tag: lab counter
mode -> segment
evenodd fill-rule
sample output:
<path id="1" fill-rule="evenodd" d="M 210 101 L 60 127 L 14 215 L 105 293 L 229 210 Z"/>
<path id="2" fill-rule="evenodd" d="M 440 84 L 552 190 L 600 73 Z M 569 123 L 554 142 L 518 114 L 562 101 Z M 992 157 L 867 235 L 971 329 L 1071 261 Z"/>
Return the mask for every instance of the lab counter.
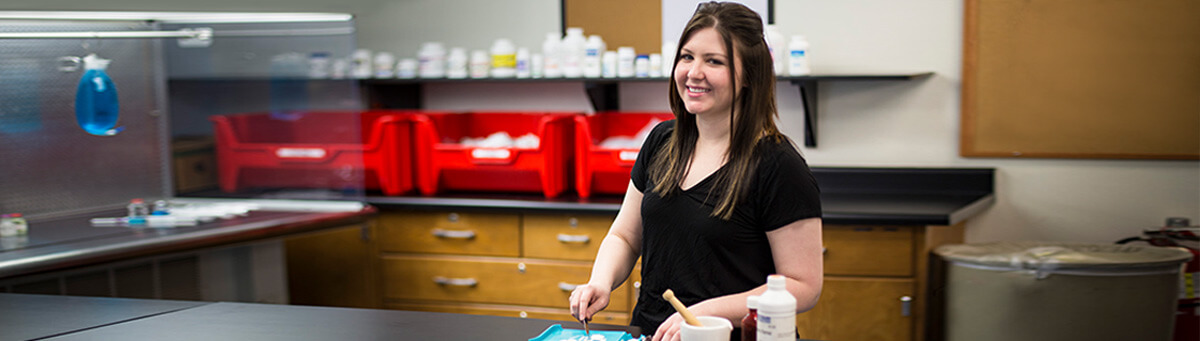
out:
<path id="1" fill-rule="evenodd" d="M 353 211 L 281 211 L 261 210 L 251 211 L 247 215 L 189 226 L 165 228 L 114 226 L 93 226 L 88 219 L 99 217 L 114 217 L 124 215 L 124 210 L 104 211 L 61 218 L 30 221 L 28 236 L 0 238 L 0 278 L 4 278 L 103 263 L 123 259 L 210 247 L 264 239 L 332 227 L 366 222 L 377 213 L 375 208 L 361 204 L 361 209 Z"/>
<path id="2" fill-rule="evenodd" d="M 564 328 L 582 328 L 568 322 L 534 319 L 426 312 L 220 302 L 195 302 L 110 298 L 12 294 L 0 295 L 0 338 L 4 340 L 28 339 L 69 340 L 526 340 L 537 336 L 554 324 L 562 324 Z M 592 324 L 598 330 L 622 330 L 638 336 L 641 329 L 631 326 L 608 326 Z"/>

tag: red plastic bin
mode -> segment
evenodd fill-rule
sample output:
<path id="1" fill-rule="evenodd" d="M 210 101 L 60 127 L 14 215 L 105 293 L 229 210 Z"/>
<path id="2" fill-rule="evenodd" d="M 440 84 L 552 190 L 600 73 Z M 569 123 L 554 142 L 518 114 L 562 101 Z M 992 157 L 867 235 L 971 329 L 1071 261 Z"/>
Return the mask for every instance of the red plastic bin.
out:
<path id="1" fill-rule="evenodd" d="M 378 189 L 387 195 L 398 195 L 415 189 L 412 134 L 415 118 L 424 112 L 380 110 L 377 111 L 311 112 L 279 114 L 252 113 L 212 116 L 215 134 L 219 184 L 224 192 L 234 192 L 244 188 L 319 188 L 342 189 L 353 188 Z"/>
<path id="2" fill-rule="evenodd" d="M 569 173 L 574 113 L 494 113 L 474 112 L 468 113 L 423 115 L 417 122 L 416 147 L 418 170 L 418 185 L 423 195 L 431 195 L 445 191 L 505 192 L 541 192 L 547 197 L 557 197 L 569 187 Z M 516 139 L 531 132 L 540 138 L 538 148 L 525 148 L 505 147 L 499 148 L 466 146 L 460 143 L 463 138 L 482 138 L 501 131 Z"/>
<path id="3" fill-rule="evenodd" d="M 622 195 L 626 192 L 630 178 L 630 172 L 639 152 L 640 146 L 632 148 L 610 148 L 601 146 L 601 142 L 611 137 L 633 137 L 654 120 L 665 121 L 674 119 L 674 114 L 667 112 L 602 112 L 589 116 L 580 116 L 575 118 L 577 129 L 575 146 L 576 150 L 576 190 L 581 198 L 590 197 L 593 193 Z"/>

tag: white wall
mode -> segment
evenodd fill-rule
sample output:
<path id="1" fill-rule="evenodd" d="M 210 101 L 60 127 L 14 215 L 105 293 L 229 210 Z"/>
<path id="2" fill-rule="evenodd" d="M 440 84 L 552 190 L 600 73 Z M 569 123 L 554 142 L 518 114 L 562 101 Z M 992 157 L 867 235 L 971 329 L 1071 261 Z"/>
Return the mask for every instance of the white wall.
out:
<path id="1" fill-rule="evenodd" d="M 820 83 L 818 148 L 802 150 L 813 166 L 996 167 L 996 204 L 967 225 L 967 242 L 1007 240 L 1066 240 L 1108 243 L 1160 225 L 1167 216 L 1179 216 L 1200 223 L 1200 161 L 1174 161 L 965 158 L 958 156 L 959 110 L 962 46 L 962 0 L 850 0 L 846 1 L 776 0 L 776 21 L 786 34 L 804 33 L 812 45 L 811 55 L 814 72 L 934 71 L 933 77 L 911 81 L 845 81 Z M 414 55 L 421 41 L 439 40 L 454 46 L 483 49 L 495 38 L 510 37 L 520 46 L 537 47 L 544 33 L 560 28 L 559 0 L 488 1 L 484 0 L 434 1 L 344 0 L 246 1 L 214 0 L 198 2 L 139 0 L 108 0 L 102 5 L 63 1 L 7 0 L 0 9 L 58 9 L 347 12 L 357 15 L 360 47 L 392 51 L 401 56 Z M 462 87 L 434 86 L 426 90 L 426 103 L 432 109 L 585 110 L 588 106 L 581 85 L 555 85 L 551 83 L 522 88 L 474 85 Z M 664 83 L 622 84 L 621 107 L 631 110 L 666 110 Z M 783 84 L 778 90 L 783 130 L 797 140 L 802 138 L 803 125 L 797 88 Z"/>

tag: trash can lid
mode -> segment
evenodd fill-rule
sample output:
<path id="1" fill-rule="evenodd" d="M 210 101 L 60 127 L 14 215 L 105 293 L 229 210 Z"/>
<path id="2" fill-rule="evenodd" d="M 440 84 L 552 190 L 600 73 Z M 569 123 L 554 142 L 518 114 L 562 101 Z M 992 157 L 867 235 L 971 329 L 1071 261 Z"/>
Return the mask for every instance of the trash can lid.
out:
<path id="1" fill-rule="evenodd" d="M 1109 270 L 1123 272 L 1128 270 L 1176 267 L 1192 258 L 1191 253 L 1180 248 L 1131 245 L 1097 244 L 1070 242 L 1014 241 L 977 244 L 958 244 L 941 246 L 934 250 L 936 254 L 950 261 L 1005 270 L 1037 270 L 1046 271 L 1071 269 L 1101 271 Z"/>

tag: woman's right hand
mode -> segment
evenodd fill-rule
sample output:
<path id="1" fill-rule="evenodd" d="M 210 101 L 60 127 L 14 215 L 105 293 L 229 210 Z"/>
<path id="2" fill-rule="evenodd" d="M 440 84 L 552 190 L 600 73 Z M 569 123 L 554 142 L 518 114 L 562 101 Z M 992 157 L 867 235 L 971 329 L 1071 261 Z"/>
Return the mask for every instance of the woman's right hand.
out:
<path id="1" fill-rule="evenodd" d="M 606 286 L 594 285 L 591 283 L 577 286 L 572 292 L 570 296 L 570 309 L 572 316 L 581 321 L 588 320 L 590 321 L 595 314 L 607 307 L 610 298 L 611 290 Z"/>

